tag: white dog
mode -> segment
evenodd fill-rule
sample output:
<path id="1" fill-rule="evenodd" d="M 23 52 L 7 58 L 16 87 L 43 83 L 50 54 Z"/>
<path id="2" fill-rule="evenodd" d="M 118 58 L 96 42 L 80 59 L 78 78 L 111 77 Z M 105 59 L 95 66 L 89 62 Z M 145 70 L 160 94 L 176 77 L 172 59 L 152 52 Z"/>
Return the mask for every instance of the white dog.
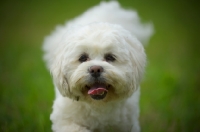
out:
<path id="1" fill-rule="evenodd" d="M 56 91 L 56 98 L 54 102 L 53 109 L 51 116 L 51 121 L 53 122 L 52 129 L 56 132 L 106 132 L 110 131 L 117 132 L 136 132 L 140 131 L 139 123 L 138 119 L 139 115 L 139 108 L 138 104 L 140 91 L 139 90 L 139 85 L 143 74 L 146 61 L 146 57 L 142 43 L 148 40 L 152 33 L 152 24 L 142 25 L 135 11 L 122 9 L 116 1 L 112 1 L 110 2 L 103 2 L 99 5 L 92 8 L 87 11 L 82 15 L 66 23 L 66 25 L 57 27 L 53 33 L 45 39 L 44 46 L 45 55 L 44 58 L 52 75 Z"/>

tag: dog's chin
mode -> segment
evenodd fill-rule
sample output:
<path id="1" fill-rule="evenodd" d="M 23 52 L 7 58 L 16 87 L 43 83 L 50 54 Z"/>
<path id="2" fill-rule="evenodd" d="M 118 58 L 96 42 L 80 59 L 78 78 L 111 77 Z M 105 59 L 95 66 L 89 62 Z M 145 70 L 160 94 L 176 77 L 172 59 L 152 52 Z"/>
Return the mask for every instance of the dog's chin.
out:
<path id="1" fill-rule="evenodd" d="M 90 85 L 86 85 L 87 91 L 88 89 L 87 94 L 90 95 L 91 98 L 95 100 L 102 100 L 106 97 L 108 92 L 109 92 L 109 87 L 110 89 L 111 85 L 105 83 L 101 83 L 95 82 L 94 84 Z"/>
<path id="2" fill-rule="evenodd" d="M 107 94 L 107 92 L 105 92 L 101 95 L 90 95 L 92 99 L 97 100 L 101 100 L 105 98 Z"/>

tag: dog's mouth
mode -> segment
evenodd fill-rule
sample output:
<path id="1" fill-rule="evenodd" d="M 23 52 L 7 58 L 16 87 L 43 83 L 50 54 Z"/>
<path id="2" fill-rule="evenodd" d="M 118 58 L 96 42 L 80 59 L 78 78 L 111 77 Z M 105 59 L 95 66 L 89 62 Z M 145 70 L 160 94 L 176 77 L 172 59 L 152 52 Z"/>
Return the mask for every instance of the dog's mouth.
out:
<path id="1" fill-rule="evenodd" d="M 88 93 L 91 97 L 92 98 L 96 100 L 100 100 L 105 98 L 108 92 L 108 88 L 111 86 L 103 83 L 94 83 L 94 84 L 90 86 L 86 86 L 88 90 Z"/>

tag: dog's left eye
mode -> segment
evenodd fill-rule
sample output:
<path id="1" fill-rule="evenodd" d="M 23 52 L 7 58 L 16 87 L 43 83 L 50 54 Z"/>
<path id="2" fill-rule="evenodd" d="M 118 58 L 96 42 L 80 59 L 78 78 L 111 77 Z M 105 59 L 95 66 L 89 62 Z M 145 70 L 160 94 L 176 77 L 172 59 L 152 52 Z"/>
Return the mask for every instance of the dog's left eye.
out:
<path id="1" fill-rule="evenodd" d="M 88 55 L 84 54 L 80 56 L 79 60 L 80 62 L 84 62 L 88 60 Z"/>
<path id="2" fill-rule="evenodd" d="M 116 60 L 114 55 L 110 54 L 106 54 L 104 58 L 105 58 L 106 61 L 111 62 L 115 61 Z"/>

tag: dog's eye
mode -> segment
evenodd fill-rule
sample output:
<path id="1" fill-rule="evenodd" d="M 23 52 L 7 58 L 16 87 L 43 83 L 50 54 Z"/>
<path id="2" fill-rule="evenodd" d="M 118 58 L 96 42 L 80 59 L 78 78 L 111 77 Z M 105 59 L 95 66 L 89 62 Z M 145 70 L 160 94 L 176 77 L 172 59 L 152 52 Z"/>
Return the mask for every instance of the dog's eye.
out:
<path id="1" fill-rule="evenodd" d="M 112 62 L 116 60 L 114 55 L 110 54 L 106 54 L 105 56 L 105 60 L 109 62 Z"/>
<path id="2" fill-rule="evenodd" d="M 88 60 L 88 55 L 84 54 L 82 54 L 79 59 L 80 62 L 84 62 Z"/>

